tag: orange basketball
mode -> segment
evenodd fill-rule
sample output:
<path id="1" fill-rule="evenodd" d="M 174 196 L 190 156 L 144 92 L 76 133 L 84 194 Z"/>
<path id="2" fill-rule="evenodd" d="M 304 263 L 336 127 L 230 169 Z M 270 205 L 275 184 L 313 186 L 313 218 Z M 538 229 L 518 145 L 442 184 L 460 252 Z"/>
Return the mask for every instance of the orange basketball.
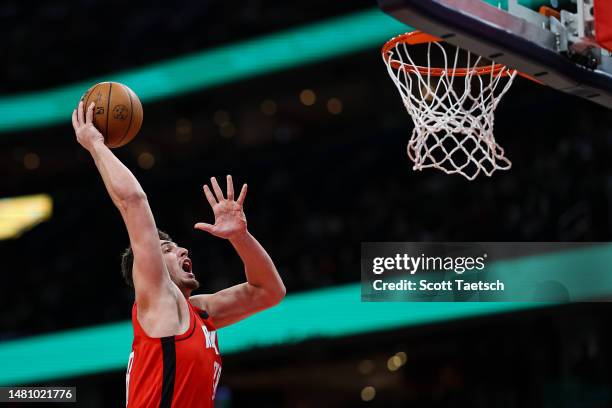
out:
<path id="1" fill-rule="evenodd" d="M 143 111 L 141 103 L 136 94 L 128 86 L 115 82 L 103 82 L 93 86 L 85 93 L 81 99 L 83 101 L 85 111 L 92 101 L 95 103 L 93 119 L 94 126 L 101 132 L 105 139 L 105 143 L 108 147 L 113 148 L 121 147 L 131 141 L 137 134 L 141 127 L 143 119 Z"/>

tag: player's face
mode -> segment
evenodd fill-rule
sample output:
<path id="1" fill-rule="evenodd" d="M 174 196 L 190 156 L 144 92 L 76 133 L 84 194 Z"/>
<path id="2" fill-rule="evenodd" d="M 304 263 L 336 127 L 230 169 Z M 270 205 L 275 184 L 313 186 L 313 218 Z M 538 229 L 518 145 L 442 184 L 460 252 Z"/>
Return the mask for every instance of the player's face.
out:
<path id="1" fill-rule="evenodd" d="M 199 283 L 196 279 L 192 271 L 192 263 L 188 256 L 188 251 L 184 248 L 177 246 L 174 242 L 162 240 L 160 242 L 163 257 L 171 279 L 180 289 L 185 289 L 194 290 L 199 287 Z"/>

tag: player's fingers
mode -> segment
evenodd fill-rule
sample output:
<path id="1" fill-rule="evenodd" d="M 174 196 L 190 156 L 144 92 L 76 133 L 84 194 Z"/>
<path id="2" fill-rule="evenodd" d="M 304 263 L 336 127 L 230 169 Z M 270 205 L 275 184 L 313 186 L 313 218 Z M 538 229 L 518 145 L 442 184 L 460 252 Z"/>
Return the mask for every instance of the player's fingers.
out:
<path id="1" fill-rule="evenodd" d="M 208 202 L 212 206 L 210 207 L 214 207 L 217 203 L 211 191 L 208 186 L 209 185 L 204 185 L 203 189 Z"/>
<path id="2" fill-rule="evenodd" d="M 206 223 L 196 223 L 194 226 L 194 228 L 200 230 L 211 233 L 214 229 L 214 226 L 210 224 Z"/>
<path id="3" fill-rule="evenodd" d="M 234 192 L 232 176 L 231 175 L 227 175 L 226 180 L 227 178 L 227 199 L 231 201 L 235 200 L 234 199 Z"/>
<path id="4" fill-rule="evenodd" d="M 77 117 L 78 118 L 79 126 L 81 126 L 84 124 L 85 124 L 83 108 L 83 103 L 84 102 L 80 101 L 78 106 Z"/>
<path id="5" fill-rule="evenodd" d="M 86 122 L 87 124 L 91 124 L 93 119 L 93 110 L 95 106 L 95 104 L 93 101 L 87 108 L 86 118 Z"/>
<path id="6" fill-rule="evenodd" d="M 215 177 L 211 177 L 211 183 L 216 197 L 219 202 L 223 200 L 224 200 L 223 194 L 221 189 Z"/>
<path id="7" fill-rule="evenodd" d="M 72 124 L 75 131 L 76 132 L 79 126 L 78 124 L 77 115 L 77 111 L 75 108 L 72 113 Z"/>
<path id="8" fill-rule="evenodd" d="M 244 184 L 242 188 L 238 198 L 237 201 L 238 204 L 243 205 L 244 202 L 246 197 L 248 186 L 247 188 L 247 184 Z"/>

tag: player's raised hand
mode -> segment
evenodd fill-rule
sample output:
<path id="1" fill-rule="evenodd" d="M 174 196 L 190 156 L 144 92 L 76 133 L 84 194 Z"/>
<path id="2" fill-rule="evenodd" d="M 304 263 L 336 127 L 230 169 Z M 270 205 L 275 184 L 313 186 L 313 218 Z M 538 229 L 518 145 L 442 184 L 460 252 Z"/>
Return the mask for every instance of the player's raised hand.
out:
<path id="1" fill-rule="evenodd" d="M 77 109 L 73 110 L 72 117 L 72 123 L 76 136 L 78 142 L 86 149 L 90 151 L 97 142 L 101 142 L 104 143 L 104 138 L 100 132 L 95 127 L 92 122 L 93 118 L 93 109 L 96 103 L 92 102 L 85 113 L 82 100 L 79 104 Z"/>
<path id="2" fill-rule="evenodd" d="M 208 185 L 204 185 L 203 189 L 206 197 L 213 210 L 215 218 L 214 224 L 203 223 L 201 222 L 195 224 L 194 228 L 204 231 L 221 238 L 228 239 L 236 238 L 247 231 L 247 221 L 243 209 L 243 205 L 247 191 L 247 185 L 244 184 L 237 199 L 234 201 L 234 193 L 232 175 L 227 175 L 227 193 L 225 198 L 215 177 L 211 177 L 211 183 L 214 195 Z"/>

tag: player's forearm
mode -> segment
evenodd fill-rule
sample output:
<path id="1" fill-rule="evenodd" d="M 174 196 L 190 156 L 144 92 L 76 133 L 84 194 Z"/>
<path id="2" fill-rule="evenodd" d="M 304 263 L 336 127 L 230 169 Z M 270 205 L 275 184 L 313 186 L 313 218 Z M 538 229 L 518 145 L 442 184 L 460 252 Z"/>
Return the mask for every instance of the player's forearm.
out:
<path id="1" fill-rule="evenodd" d="M 115 205 L 121 209 L 126 207 L 133 200 L 146 197 L 142 188 L 133 174 L 112 152 L 109 148 L 102 143 L 96 143 L 90 151 L 98 170 L 101 175 L 108 192 Z"/>
<path id="2" fill-rule="evenodd" d="M 248 283 L 264 290 L 272 303 L 277 303 L 284 297 L 286 290 L 281 278 L 270 256 L 257 240 L 247 231 L 234 238 L 229 239 L 245 265 L 245 271 Z"/>

